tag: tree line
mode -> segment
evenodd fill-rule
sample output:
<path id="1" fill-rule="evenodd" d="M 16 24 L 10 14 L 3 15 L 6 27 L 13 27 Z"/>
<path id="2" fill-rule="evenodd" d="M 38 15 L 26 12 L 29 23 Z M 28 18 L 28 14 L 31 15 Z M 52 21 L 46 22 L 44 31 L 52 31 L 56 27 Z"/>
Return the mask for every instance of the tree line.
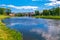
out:
<path id="1" fill-rule="evenodd" d="M 11 9 L 9 8 L 0 8 L 0 15 L 9 15 L 11 13 Z"/>
<path id="2" fill-rule="evenodd" d="M 45 16 L 60 16 L 60 7 L 54 7 L 56 8 L 47 9 L 49 10 L 46 9 L 41 12 L 39 10 L 35 10 L 35 13 L 31 16 L 38 16 L 36 15 Z M 11 13 L 11 9 L 9 8 L 0 8 L 0 15 L 3 15 L 1 14 L 5 15 L 9 15 Z M 16 13 L 15 16 L 25 16 L 25 13 Z M 31 14 L 30 13 L 30 15 L 31 15 Z"/>
<path id="3" fill-rule="evenodd" d="M 54 8 L 47 10 L 46 9 L 41 12 L 37 10 L 36 10 L 34 15 L 37 16 L 35 15 L 46 16 L 60 16 L 60 7 L 55 7 L 57 8 Z"/>
<path id="4" fill-rule="evenodd" d="M 16 13 L 16 16 L 24 16 L 28 14 L 29 17 L 29 15 L 34 16 L 60 16 L 60 7 L 53 7 L 55 8 L 47 9 L 43 10 L 42 12 L 38 10 L 34 10 L 36 11 L 32 14 L 30 13 L 25 14 L 27 13 Z"/>

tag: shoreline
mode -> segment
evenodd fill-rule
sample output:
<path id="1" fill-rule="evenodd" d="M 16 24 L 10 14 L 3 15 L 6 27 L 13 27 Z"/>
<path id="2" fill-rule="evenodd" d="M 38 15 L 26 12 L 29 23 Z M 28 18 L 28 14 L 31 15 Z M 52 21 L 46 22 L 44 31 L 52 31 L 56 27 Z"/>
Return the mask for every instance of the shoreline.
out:
<path id="1" fill-rule="evenodd" d="M 1 20 L 8 18 L 10 17 L 7 16 L 0 16 L 0 34 L 1 32 L 0 36 L 0 40 L 23 40 L 22 34 L 21 33 L 16 31 L 16 30 L 8 28 L 5 23 L 4 24 Z M 2 38 L 1 39 L 1 37 L 2 37 Z"/>
<path id="2" fill-rule="evenodd" d="M 34 18 L 38 18 L 49 19 L 60 19 L 60 16 L 33 16 Z"/>

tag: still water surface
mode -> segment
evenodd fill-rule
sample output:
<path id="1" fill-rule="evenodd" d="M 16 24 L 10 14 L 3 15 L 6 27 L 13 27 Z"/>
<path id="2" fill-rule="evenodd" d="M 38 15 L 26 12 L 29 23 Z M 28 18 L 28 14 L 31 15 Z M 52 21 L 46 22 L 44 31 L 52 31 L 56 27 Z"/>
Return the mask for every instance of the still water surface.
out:
<path id="1" fill-rule="evenodd" d="M 56 20 L 48 19 L 34 18 L 30 17 L 12 17 L 14 18 L 5 19 L 4 21 L 8 27 L 11 27 L 9 28 L 14 29 L 21 32 L 23 36 L 23 39 L 26 40 L 60 40 L 60 20 Z"/>

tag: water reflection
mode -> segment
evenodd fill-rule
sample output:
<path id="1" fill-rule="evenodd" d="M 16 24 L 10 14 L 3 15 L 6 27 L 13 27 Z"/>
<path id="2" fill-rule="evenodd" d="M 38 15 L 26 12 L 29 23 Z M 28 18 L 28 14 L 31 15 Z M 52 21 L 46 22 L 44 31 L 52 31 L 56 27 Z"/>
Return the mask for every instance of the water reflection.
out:
<path id="1" fill-rule="evenodd" d="M 12 29 L 16 29 L 16 30 L 21 32 L 23 35 L 24 40 L 60 40 L 60 20 L 56 20 L 46 19 L 39 19 L 26 17 L 18 17 L 20 18 L 15 18 L 5 19 L 4 21 L 8 27 L 10 27 Z"/>
<path id="2" fill-rule="evenodd" d="M 48 34 L 50 35 L 47 40 L 60 40 L 60 20 L 49 20 L 47 21 L 48 25 Z"/>

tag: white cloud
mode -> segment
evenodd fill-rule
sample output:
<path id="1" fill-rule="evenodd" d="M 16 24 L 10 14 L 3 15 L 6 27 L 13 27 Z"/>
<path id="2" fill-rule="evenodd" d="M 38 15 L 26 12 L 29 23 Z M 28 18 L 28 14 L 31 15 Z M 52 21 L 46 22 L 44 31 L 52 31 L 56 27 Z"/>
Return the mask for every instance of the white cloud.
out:
<path id="1" fill-rule="evenodd" d="M 2 4 L 4 5 L 0 5 L 1 6 L 9 7 L 17 9 L 26 9 L 27 10 L 28 9 L 35 10 L 39 8 L 36 6 L 20 6 L 8 5 Z"/>
<path id="2" fill-rule="evenodd" d="M 56 0 L 48 0 L 51 1 L 58 1 Z"/>
<path id="3" fill-rule="evenodd" d="M 57 2 L 46 3 L 45 5 L 49 6 L 53 6 L 60 5 L 60 1 L 55 1 Z"/>
<path id="4" fill-rule="evenodd" d="M 60 1 L 57 1 L 56 4 L 60 4 Z"/>
<path id="5" fill-rule="evenodd" d="M 16 6 L 12 5 L 5 5 L 8 7 L 16 8 Z"/>
<path id="6" fill-rule="evenodd" d="M 56 0 L 48 0 L 52 2 L 48 3 L 44 4 L 48 6 L 53 6 L 60 5 L 60 1 Z"/>
<path id="7" fill-rule="evenodd" d="M 57 4 L 53 2 L 49 3 L 47 3 L 44 5 L 51 6 L 55 6 Z"/>

